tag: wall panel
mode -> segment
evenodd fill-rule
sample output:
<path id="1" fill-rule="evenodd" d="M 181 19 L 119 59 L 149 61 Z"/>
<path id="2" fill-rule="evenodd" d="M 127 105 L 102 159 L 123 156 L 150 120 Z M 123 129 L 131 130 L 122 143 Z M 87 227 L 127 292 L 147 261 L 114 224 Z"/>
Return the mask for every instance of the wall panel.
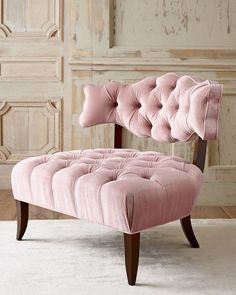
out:
<path id="1" fill-rule="evenodd" d="M 60 13 L 62 8 L 62 1 L 58 0 L 0 0 L 0 13 L 1 17 L 0 30 L 0 37 L 25 37 L 42 38 L 44 37 L 49 38 L 56 37 L 60 36 L 61 17 Z"/>
<path id="2" fill-rule="evenodd" d="M 70 21 L 71 1 L 66 1 L 69 5 L 65 5 L 64 0 L 0 0 L 0 189 L 10 188 L 10 180 L 11 170 L 14 164 L 27 157 L 45 154 L 50 154 L 64 149 L 64 137 L 68 138 L 67 147 L 71 146 L 71 136 L 69 127 L 64 131 L 64 126 L 70 125 L 71 110 L 69 109 L 70 101 L 66 85 L 68 68 L 64 61 L 68 64 L 69 47 L 68 36 L 64 34 L 64 28 L 70 32 Z"/>
<path id="3" fill-rule="evenodd" d="M 48 82 L 55 81 L 61 81 L 62 77 L 62 59 L 55 57 L 36 57 L 38 58 L 32 57 L 15 57 L 1 58 L 0 56 L 0 81 L 26 81 L 44 81 Z"/>
<path id="4" fill-rule="evenodd" d="M 61 103 L 60 99 L 50 99 L 46 100 L 38 99 L 34 102 L 30 101 L 7 99 L 9 100 L 0 102 L 0 162 L 3 163 L 16 162 L 27 157 L 51 153 L 61 150 L 61 136 L 60 132 L 61 128 Z"/>
<path id="5" fill-rule="evenodd" d="M 236 27 L 236 8 L 234 0 L 207 0 L 183 0 L 179 1 L 175 0 L 158 1 L 154 0 L 141 1 L 133 0 L 114 0 L 114 13 L 115 19 L 113 45 L 117 46 L 141 48 L 143 47 L 162 48 L 178 48 L 182 47 L 199 48 L 211 47 L 212 48 L 222 47 L 235 47 L 236 37 L 232 32 Z"/>

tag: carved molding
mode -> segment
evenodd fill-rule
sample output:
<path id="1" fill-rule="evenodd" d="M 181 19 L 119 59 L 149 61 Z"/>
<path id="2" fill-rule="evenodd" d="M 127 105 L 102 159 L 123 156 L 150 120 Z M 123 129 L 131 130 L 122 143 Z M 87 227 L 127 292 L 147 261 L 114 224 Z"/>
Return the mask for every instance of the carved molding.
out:
<path id="1" fill-rule="evenodd" d="M 0 162 L 6 162 L 9 157 L 10 157 L 10 153 L 4 146 L 0 146 Z"/>
<path id="2" fill-rule="evenodd" d="M 16 8 L 14 9 L 11 8 L 9 0 L 0 0 L 0 37 L 4 38 L 11 37 L 13 38 L 18 37 L 25 38 L 23 37 L 32 38 L 46 38 L 50 39 L 55 37 L 59 38 L 61 34 L 62 22 L 61 24 L 62 18 L 61 18 L 63 6 L 63 0 L 48 0 L 47 11 L 43 6 L 42 2 L 42 9 L 39 11 L 38 6 L 34 7 L 31 1 L 24 0 L 25 4 L 21 6 L 22 11 Z M 43 22 L 38 24 L 36 28 L 34 22 L 33 26 L 31 22 L 32 18 L 35 23 L 35 16 L 41 13 L 43 16 L 49 18 L 45 21 L 41 21 Z M 19 21 L 20 18 L 20 23 L 23 24 L 22 27 L 17 27 L 19 23 L 15 23 L 16 29 L 13 22 L 16 21 L 16 17 Z M 10 15 L 9 11 L 14 12 L 14 16 L 13 20 L 9 19 Z M 32 11 L 36 15 L 31 16 Z M 16 10 L 18 14 L 16 16 Z"/>
<path id="3" fill-rule="evenodd" d="M 10 106 L 6 101 L 2 101 L 0 107 L 0 116 L 3 115 L 9 110 Z"/>
<path id="4" fill-rule="evenodd" d="M 13 163 L 30 156 L 35 156 L 43 154 L 50 154 L 61 150 L 61 136 L 60 132 L 61 128 L 61 98 L 39 99 L 32 100 L 20 99 L 9 99 L 9 98 L 0 104 L 0 163 Z"/>
<path id="5" fill-rule="evenodd" d="M 4 24 L 2 22 L 0 25 L 0 37 L 8 37 L 11 33 L 10 29 Z"/>

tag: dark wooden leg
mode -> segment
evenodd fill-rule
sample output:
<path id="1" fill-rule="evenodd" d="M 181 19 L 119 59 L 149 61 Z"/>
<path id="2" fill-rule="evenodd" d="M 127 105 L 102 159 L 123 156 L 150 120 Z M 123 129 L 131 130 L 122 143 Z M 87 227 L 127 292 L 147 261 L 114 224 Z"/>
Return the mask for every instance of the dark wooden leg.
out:
<path id="1" fill-rule="evenodd" d="M 16 238 L 17 240 L 21 240 L 24 234 L 27 227 L 28 221 L 28 210 L 29 204 L 21 201 L 16 200 L 16 205 L 17 223 L 17 233 Z"/>
<path id="2" fill-rule="evenodd" d="M 191 217 L 190 215 L 186 217 L 185 217 L 180 220 L 183 231 L 186 237 L 190 244 L 193 248 L 199 248 L 199 245 L 197 240 L 194 234 L 191 223 Z"/>
<path id="3" fill-rule="evenodd" d="M 124 239 L 125 257 L 125 261 L 127 277 L 129 285 L 135 285 L 138 267 L 139 258 L 140 238 L 140 233 L 132 234 L 128 234 L 124 233 Z"/>

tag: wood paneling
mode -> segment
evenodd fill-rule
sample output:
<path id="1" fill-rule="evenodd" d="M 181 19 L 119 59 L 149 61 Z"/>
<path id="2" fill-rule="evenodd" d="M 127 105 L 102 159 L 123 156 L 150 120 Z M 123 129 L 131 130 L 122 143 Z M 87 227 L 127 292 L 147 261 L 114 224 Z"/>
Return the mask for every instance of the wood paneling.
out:
<path id="1" fill-rule="evenodd" d="M 62 78 L 62 65 L 61 58 L 41 57 L 36 58 L 30 57 L 32 58 L 20 57 L 13 57 L 8 58 L 0 58 L 0 81 L 38 81 L 38 80 L 47 82 L 52 81 L 60 81 Z"/>
<path id="2" fill-rule="evenodd" d="M 60 15 L 62 4 L 60 0 L 0 0 L 0 13 L 1 17 L 0 32 L 0 36 L 5 37 L 23 37 L 40 38 L 44 37 L 51 38 L 60 35 Z"/>
<path id="3" fill-rule="evenodd" d="M 70 98 L 67 83 L 69 75 L 68 65 L 70 41 L 68 35 L 64 35 L 64 29 L 70 32 L 70 25 L 71 1 L 66 2 L 70 5 L 64 5 L 64 0 L 0 0 L 0 188 L 10 188 L 10 177 L 13 164 L 26 157 L 52 153 L 67 148 L 71 148 L 71 136 L 70 131 L 71 119 Z M 66 131 L 62 130 L 65 125 Z"/>
<path id="4" fill-rule="evenodd" d="M 61 123 L 60 117 L 61 109 L 61 104 L 60 99 L 50 99 L 46 100 L 38 99 L 34 102 L 30 101 L 18 100 L 0 101 L 0 161 L 5 163 L 8 162 L 16 162 L 26 157 L 52 153 L 60 150 L 61 146 L 61 137 L 60 133 Z"/>
<path id="5" fill-rule="evenodd" d="M 220 130 L 218 142 L 217 140 L 212 147 L 212 152 L 210 162 L 211 166 L 215 165 L 226 166 L 224 165 L 236 166 L 236 152 L 235 154 L 236 146 L 236 122 L 235 118 L 236 110 L 236 102 L 235 104 L 236 90 L 235 93 L 231 95 L 224 95 L 221 104 L 221 111 Z"/>
<path id="6" fill-rule="evenodd" d="M 206 47 L 211 48 L 222 47 L 231 47 L 236 45 L 236 35 L 232 33 L 236 26 L 236 6 L 234 0 L 207 0 L 184 0 L 180 1 L 172 0 L 159 1 L 153 0 L 142 1 L 132 0 L 114 0 L 115 12 L 114 39 L 114 46 L 133 47 L 138 48 L 143 47 L 164 48 L 174 48 L 183 47 L 197 48 Z"/>

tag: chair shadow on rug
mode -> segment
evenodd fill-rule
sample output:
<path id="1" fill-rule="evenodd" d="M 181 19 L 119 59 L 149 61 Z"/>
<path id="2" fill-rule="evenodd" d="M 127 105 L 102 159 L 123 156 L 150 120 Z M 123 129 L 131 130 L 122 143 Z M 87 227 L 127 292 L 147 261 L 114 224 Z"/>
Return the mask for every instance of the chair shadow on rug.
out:
<path id="1" fill-rule="evenodd" d="M 140 239 L 140 232 L 145 229 L 179 219 L 184 233 L 188 241 L 193 248 L 198 248 L 199 244 L 194 234 L 191 223 L 191 212 L 201 187 L 207 144 L 207 140 L 216 139 L 218 131 L 218 125 L 219 101 L 222 95 L 222 86 L 213 81 L 202 81 L 189 76 L 179 76 L 173 73 L 169 73 L 158 78 L 150 77 L 129 86 L 116 82 L 110 82 L 101 86 L 91 85 L 85 86 L 85 101 L 83 111 L 80 117 L 80 123 L 83 128 L 103 123 L 114 123 L 114 149 L 93 149 L 64 152 L 29 158 L 20 162 L 12 170 L 12 185 L 17 211 L 17 240 L 21 240 L 27 227 L 28 219 L 28 206 L 32 204 L 83 219 L 111 227 L 123 233 L 124 241 L 125 262 L 128 284 L 135 285 L 139 261 Z M 139 137 L 151 137 L 159 142 L 194 141 L 194 152 L 192 164 L 178 157 L 168 156 L 152 151 L 144 152 L 131 149 L 122 149 L 122 126 Z"/>

